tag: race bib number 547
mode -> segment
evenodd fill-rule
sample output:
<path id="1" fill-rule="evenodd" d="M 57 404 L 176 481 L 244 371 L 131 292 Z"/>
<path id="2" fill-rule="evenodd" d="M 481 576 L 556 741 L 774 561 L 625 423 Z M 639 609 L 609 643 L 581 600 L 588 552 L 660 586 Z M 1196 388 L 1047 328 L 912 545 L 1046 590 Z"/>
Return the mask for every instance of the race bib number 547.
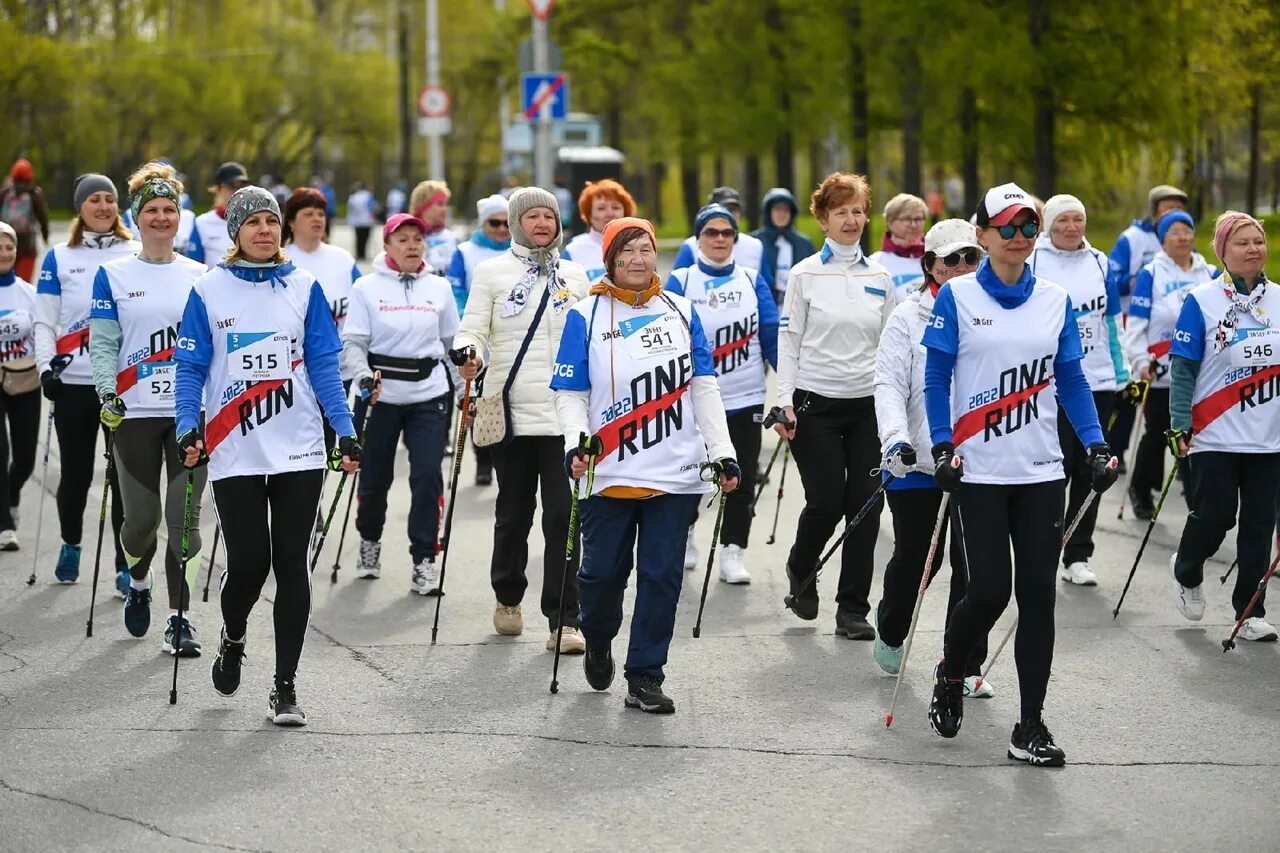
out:
<path id="1" fill-rule="evenodd" d="M 291 375 L 290 337 L 286 332 L 228 332 L 227 345 L 230 378 L 250 382 L 286 379 Z"/>

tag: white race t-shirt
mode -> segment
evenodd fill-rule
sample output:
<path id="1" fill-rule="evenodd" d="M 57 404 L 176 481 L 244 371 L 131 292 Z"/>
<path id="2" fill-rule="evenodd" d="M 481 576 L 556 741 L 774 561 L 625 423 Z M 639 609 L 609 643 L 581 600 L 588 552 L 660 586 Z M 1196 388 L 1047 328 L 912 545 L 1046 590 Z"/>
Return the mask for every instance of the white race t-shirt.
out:
<path id="1" fill-rule="evenodd" d="M 603 238 L 602 234 L 593 230 L 589 230 L 572 238 L 566 246 L 562 254 L 565 259 L 569 259 L 582 266 L 586 271 L 589 283 L 593 284 L 603 278 L 606 272 L 602 254 Z"/>
<path id="2" fill-rule="evenodd" d="M 195 226 L 204 254 L 204 262 L 207 267 L 213 267 L 222 262 L 232 246 L 232 242 L 228 233 L 226 219 L 218 214 L 216 210 L 210 210 L 195 217 Z"/>
<path id="3" fill-rule="evenodd" d="M 754 279 L 758 273 L 747 271 L 736 265 L 728 275 L 712 276 L 696 265 L 672 272 L 672 277 L 682 285 L 683 295 L 694 305 L 713 350 L 713 357 L 725 410 L 730 412 L 764 404 L 766 395 L 765 364 L 759 339 L 759 311 Z"/>
<path id="4" fill-rule="evenodd" d="M 1120 384 L 1113 356 L 1111 330 L 1106 317 L 1119 315 L 1119 306 L 1109 304 L 1106 280 L 1107 257 L 1086 244 L 1084 248 L 1069 252 L 1055 248 L 1048 237 L 1041 236 L 1028 262 L 1033 274 L 1058 284 L 1066 289 L 1071 299 L 1084 356 L 1082 366 L 1091 391 L 1115 391 Z M 1116 353 L 1120 343 L 1116 341 Z"/>
<path id="5" fill-rule="evenodd" d="M 892 278 L 898 302 L 903 302 L 913 292 L 919 289 L 924 280 L 924 275 L 921 258 L 914 258 L 904 257 L 881 250 L 868 256 L 871 261 L 878 263 L 886 269 Z"/>
<path id="6" fill-rule="evenodd" d="M 23 279 L 15 277 L 11 283 L 0 286 L 0 363 L 7 363 L 34 356 L 35 350 L 33 330 L 36 310 L 36 292 L 34 287 Z"/>

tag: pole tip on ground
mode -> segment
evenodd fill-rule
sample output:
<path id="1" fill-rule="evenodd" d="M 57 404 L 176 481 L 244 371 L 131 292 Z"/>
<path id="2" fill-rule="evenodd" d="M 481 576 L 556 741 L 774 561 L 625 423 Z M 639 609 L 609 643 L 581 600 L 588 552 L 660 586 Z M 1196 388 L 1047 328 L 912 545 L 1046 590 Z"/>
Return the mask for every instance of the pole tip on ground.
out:
<path id="1" fill-rule="evenodd" d="M 558 682 L 553 681 L 550 687 L 550 694 L 558 694 Z"/>
<path id="2" fill-rule="evenodd" d="M 169 696 L 169 705 L 176 705 L 177 701 L 177 695 L 176 690 L 171 690 Z"/>
<path id="3" fill-rule="evenodd" d="M 1221 642 L 1224 654 L 1236 647 L 1233 641 L 1228 639 Z"/>
<path id="4" fill-rule="evenodd" d="M 337 581 L 337 572 L 336 570 L 331 573 L 331 583 L 336 585 Z"/>
<path id="5" fill-rule="evenodd" d="M 885 723 L 887 729 L 892 726 L 893 719 L 894 715 L 891 713 L 887 713 L 885 719 Z"/>
<path id="6" fill-rule="evenodd" d="M 694 627 L 692 634 L 693 638 L 700 638 L 700 628 Z"/>

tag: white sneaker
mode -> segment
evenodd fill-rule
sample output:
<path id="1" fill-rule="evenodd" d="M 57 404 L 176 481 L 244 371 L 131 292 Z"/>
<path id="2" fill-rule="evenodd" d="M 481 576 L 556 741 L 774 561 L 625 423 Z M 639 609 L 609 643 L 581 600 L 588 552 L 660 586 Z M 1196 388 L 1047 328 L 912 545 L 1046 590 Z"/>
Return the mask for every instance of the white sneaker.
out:
<path id="1" fill-rule="evenodd" d="M 992 698 L 995 694 L 994 687 L 980 676 L 969 676 L 965 678 L 963 694 L 965 698 Z"/>
<path id="2" fill-rule="evenodd" d="M 1086 561 L 1078 561 L 1062 567 L 1059 571 L 1059 579 L 1075 585 L 1088 586 L 1097 586 L 1097 576 Z"/>
<path id="3" fill-rule="evenodd" d="M 699 559 L 698 552 L 694 540 L 694 528 L 690 525 L 686 542 L 684 561 L 684 567 L 686 571 L 692 571 L 697 567 Z"/>
<path id="4" fill-rule="evenodd" d="M 380 577 L 380 554 L 381 546 L 379 541 L 360 540 L 359 561 L 356 571 L 356 577 L 363 579 L 375 579 Z"/>
<path id="5" fill-rule="evenodd" d="M 15 551 L 19 550 L 19 541 L 15 530 L 4 530 L 0 532 L 0 551 Z"/>
<path id="6" fill-rule="evenodd" d="M 1174 572 L 1177 556 L 1176 552 L 1171 556 L 1169 564 L 1173 582 L 1173 596 L 1175 605 L 1181 614 L 1187 619 L 1193 621 L 1200 621 L 1203 617 L 1205 609 L 1205 603 L 1201 586 L 1193 587 L 1185 587 L 1179 583 Z"/>
<path id="7" fill-rule="evenodd" d="M 734 545 L 724 545 L 721 550 L 719 576 L 721 581 L 731 584 L 749 584 L 751 579 L 744 563 L 744 548 Z"/>
<path id="8" fill-rule="evenodd" d="M 439 594 L 439 585 L 438 574 L 434 562 L 430 559 L 424 559 L 414 565 L 412 573 L 411 590 L 421 595 L 427 596 Z"/>
<path id="9" fill-rule="evenodd" d="M 1276 629 L 1261 617 L 1250 617 L 1243 622 L 1237 636 L 1240 639 L 1258 642 L 1265 642 L 1276 641 L 1278 636 Z"/>

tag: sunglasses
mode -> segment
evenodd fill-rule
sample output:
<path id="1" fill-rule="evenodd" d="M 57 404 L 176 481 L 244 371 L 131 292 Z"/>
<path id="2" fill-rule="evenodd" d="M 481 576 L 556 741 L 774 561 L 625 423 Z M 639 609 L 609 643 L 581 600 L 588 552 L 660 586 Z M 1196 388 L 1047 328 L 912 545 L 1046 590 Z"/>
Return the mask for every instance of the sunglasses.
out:
<path id="1" fill-rule="evenodd" d="M 974 248 L 968 248 L 954 252 L 940 258 L 945 268 L 954 268 L 963 263 L 970 266 L 976 266 L 980 257 L 980 253 L 978 249 Z M 934 260 L 940 259 L 937 255 L 931 255 Z"/>
<path id="2" fill-rule="evenodd" d="M 509 228 L 509 221 L 500 219 L 489 219 L 486 224 L 492 228 Z"/>
<path id="3" fill-rule="evenodd" d="M 712 238 L 720 237 L 731 238 L 737 233 L 735 229 L 731 228 L 723 229 L 708 228 L 703 229 L 700 236 L 708 236 Z"/>
<path id="4" fill-rule="evenodd" d="M 1010 224 L 998 226 L 994 226 L 1002 239 L 1007 240 L 1013 239 L 1015 235 L 1020 232 L 1025 238 L 1034 238 L 1039 232 L 1040 228 L 1039 223 L 1034 220 L 1030 220 L 1019 225 Z"/>

